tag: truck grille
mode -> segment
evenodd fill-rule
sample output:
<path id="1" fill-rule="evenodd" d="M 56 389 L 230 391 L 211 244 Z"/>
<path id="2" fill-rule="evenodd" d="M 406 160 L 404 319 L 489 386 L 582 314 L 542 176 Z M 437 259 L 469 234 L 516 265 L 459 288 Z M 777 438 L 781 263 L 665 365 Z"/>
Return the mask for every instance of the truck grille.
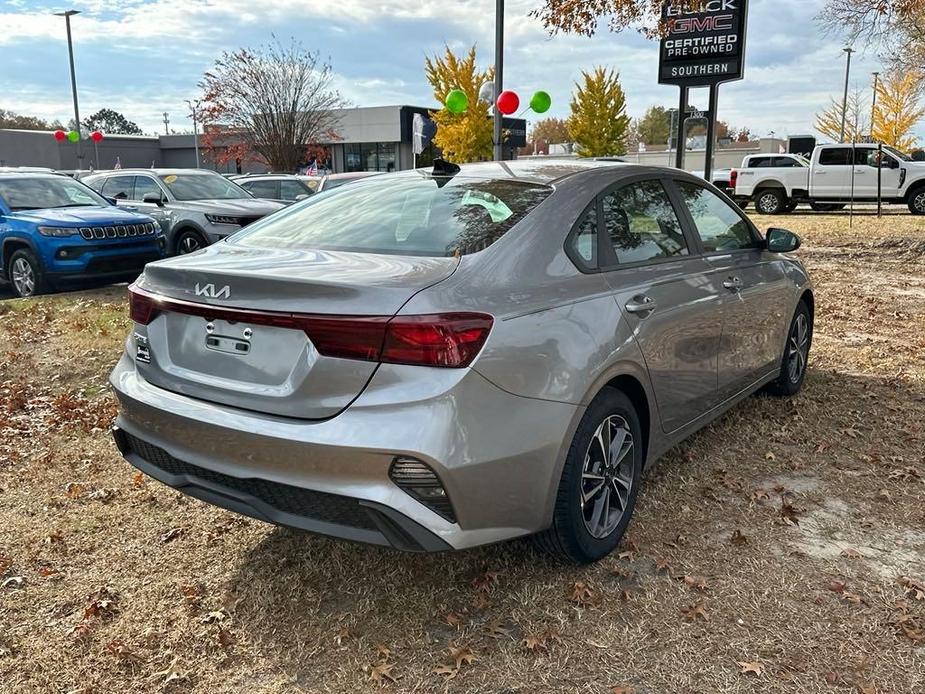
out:
<path id="1" fill-rule="evenodd" d="M 92 227 L 84 227 L 80 228 L 80 234 L 86 240 L 95 240 L 132 237 L 152 235 L 156 233 L 158 225 L 151 223 L 144 223 L 135 225 L 112 225 Z"/>
<path id="2" fill-rule="evenodd" d="M 247 494 L 284 513 L 345 526 L 373 530 L 378 529 L 369 514 L 359 503 L 357 499 L 305 489 L 258 478 L 239 478 L 203 468 L 175 458 L 165 451 L 124 431 L 125 440 L 129 448 L 148 463 L 172 475 L 187 475 L 236 492 Z"/>

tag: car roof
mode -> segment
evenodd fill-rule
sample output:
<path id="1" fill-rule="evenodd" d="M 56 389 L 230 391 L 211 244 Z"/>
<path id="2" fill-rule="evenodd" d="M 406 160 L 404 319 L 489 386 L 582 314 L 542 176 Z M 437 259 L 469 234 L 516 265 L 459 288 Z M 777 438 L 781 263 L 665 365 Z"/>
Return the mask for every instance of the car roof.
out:
<path id="1" fill-rule="evenodd" d="M 159 176 L 174 174 L 210 174 L 221 175 L 217 172 L 210 169 L 180 168 L 160 168 L 139 167 L 135 168 L 124 168 L 97 172 L 100 174 L 113 175 L 121 175 L 128 174 L 132 175 L 141 173 L 152 174 Z"/>
<path id="2" fill-rule="evenodd" d="M 21 170 L 21 171 L 5 169 L 0 169 L 0 177 L 7 178 L 46 178 L 53 179 L 70 178 L 63 174 L 53 171 L 31 170 Z"/>

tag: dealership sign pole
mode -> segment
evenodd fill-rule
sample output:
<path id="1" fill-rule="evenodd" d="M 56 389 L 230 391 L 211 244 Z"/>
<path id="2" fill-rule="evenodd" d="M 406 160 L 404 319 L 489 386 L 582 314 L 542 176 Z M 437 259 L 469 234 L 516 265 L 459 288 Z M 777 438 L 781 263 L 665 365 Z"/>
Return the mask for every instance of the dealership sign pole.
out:
<path id="1" fill-rule="evenodd" d="M 686 143 L 686 127 L 689 97 L 689 89 L 697 87 L 709 87 L 710 91 L 704 178 L 711 181 L 719 84 L 743 79 L 747 25 L 747 0 L 708 0 L 704 2 L 677 0 L 668 0 L 663 4 L 662 19 L 665 29 L 660 51 L 659 83 L 680 86 L 676 167 L 683 168 Z"/>

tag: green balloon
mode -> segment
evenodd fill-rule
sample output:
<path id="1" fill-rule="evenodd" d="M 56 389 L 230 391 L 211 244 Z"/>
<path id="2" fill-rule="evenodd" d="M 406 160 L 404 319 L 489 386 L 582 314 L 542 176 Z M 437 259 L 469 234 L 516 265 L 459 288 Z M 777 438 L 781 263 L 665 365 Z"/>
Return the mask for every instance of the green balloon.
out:
<path id="1" fill-rule="evenodd" d="M 461 89 L 454 89 L 447 95 L 445 104 L 447 109 L 452 113 L 459 114 L 467 111 L 469 103 L 467 95 Z"/>
<path id="2" fill-rule="evenodd" d="M 80 137 L 80 133 L 77 131 L 71 131 L 67 133 L 67 138 L 70 142 L 75 143 L 79 141 Z"/>
<path id="3" fill-rule="evenodd" d="M 532 95 L 530 103 L 530 108 L 536 113 L 540 114 L 544 113 L 550 109 L 552 102 L 551 96 L 546 91 L 538 91 Z"/>

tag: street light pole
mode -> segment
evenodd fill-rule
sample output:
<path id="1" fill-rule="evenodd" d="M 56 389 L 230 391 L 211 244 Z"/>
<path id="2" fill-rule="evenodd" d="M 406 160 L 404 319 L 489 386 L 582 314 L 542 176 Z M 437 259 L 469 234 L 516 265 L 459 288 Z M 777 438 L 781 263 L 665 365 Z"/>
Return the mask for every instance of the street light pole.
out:
<path id="1" fill-rule="evenodd" d="M 500 162 L 503 158 L 503 145 L 502 141 L 503 127 L 503 115 L 498 108 L 497 100 L 503 90 L 503 57 L 504 35 L 504 0 L 496 0 L 495 62 L 495 83 L 494 95 L 495 99 L 493 124 L 494 160 Z"/>
<path id="2" fill-rule="evenodd" d="M 875 119 L 879 85 L 879 80 L 880 72 L 873 72 L 872 74 L 874 78 L 872 107 L 870 129 L 871 140 L 873 140 L 874 124 Z"/>
<path id="3" fill-rule="evenodd" d="M 198 100 L 194 101 L 186 100 L 186 102 L 190 108 L 194 129 L 194 148 L 195 152 L 196 168 L 200 169 L 200 159 L 198 139 L 197 114 L 197 111 L 201 102 Z"/>
<path id="4" fill-rule="evenodd" d="M 847 106 L 851 60 L 851 56 L 854 51 L 853 47 L 847 47 L 842 50 L 847 54 L 845 81 L 844 89 L 843 108 L 840 135 L 840 142 L 845 143 L 845 134 L 847 114 Z"/>
<path id="5" fill-rule="evenodd" d="M 81 125 L 78 102 L 72 39 L 70 20 L 71 16 L 81 13 L 76 10 L 68 10 L 60 13 L 54 13 L 55 15 L 64 17 L 66 22 L 66 27 L 69 59 L 70 73 L 75 122 L 77 132 L 80 133 Z M 83 159 L 81 138 L 77 139 L 77 149 L 78 169 L 82 169 L 82 159 Z"/>

